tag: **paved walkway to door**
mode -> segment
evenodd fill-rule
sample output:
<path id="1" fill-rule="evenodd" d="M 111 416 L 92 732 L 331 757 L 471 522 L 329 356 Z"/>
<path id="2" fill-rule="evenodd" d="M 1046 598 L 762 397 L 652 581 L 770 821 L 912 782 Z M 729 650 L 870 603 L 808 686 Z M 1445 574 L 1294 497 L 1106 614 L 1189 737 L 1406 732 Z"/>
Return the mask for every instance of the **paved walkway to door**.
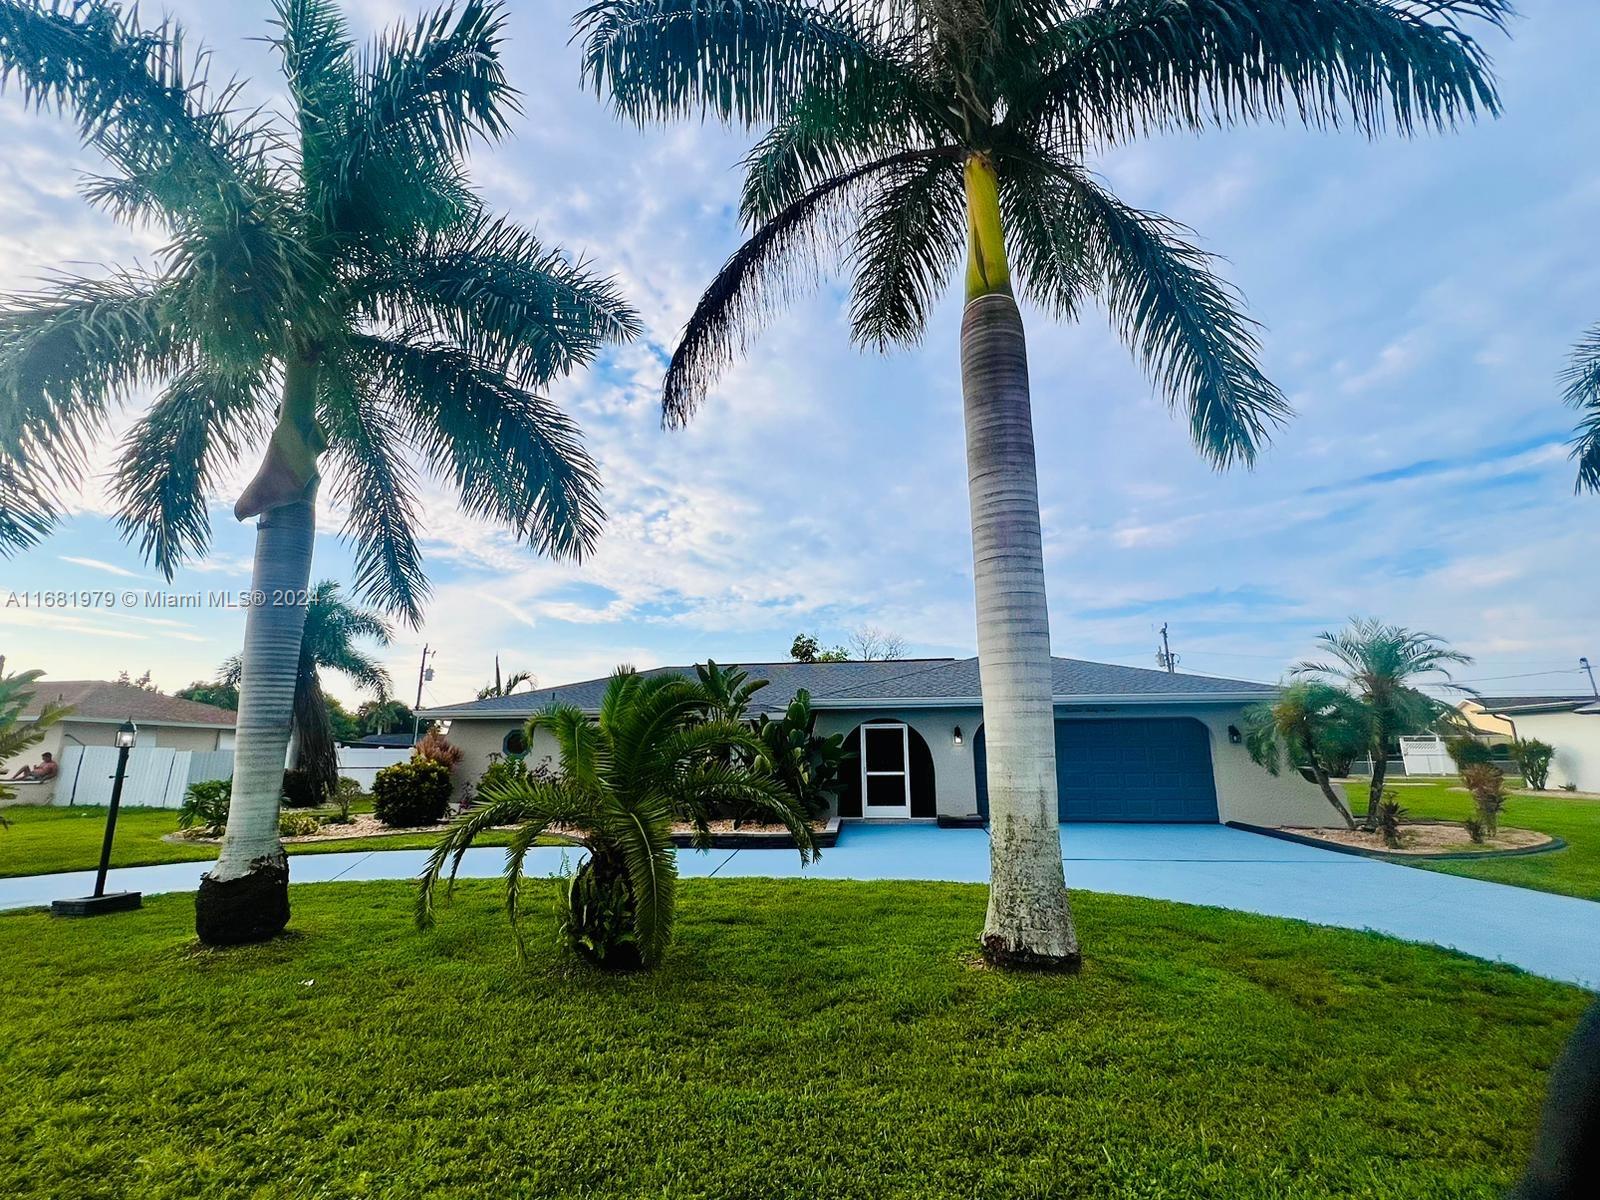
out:
<path id="1" fill-rule="evenodd" d="M 1214 825 L 1074 825 L 1061 827 L 1069 887 L 1216 906 L 1374 932 L 1453 948 L 1559 980 L 1600 988 L 1600 903 L 1448 875 L 1312 848 Z M 988 835 L 982 830 L 943 830 L 926 824 L 847 824 L 836 846 L 803 873 L 793 852 L 752 850 L 681 854 L 680 867 L 685 876 L 925 880 L 982 883 L 988 879 Z M 297 856 L 291 859 L 291 877 L 298 883 L 398 879 L 413 877 L 425 863 L 425 851 L 371 852 Z M 37 906 L 56 898 L 84 894 L 92 888 L 93 872 L 0 880 L 0 908 Z M 208 863 L 183 863 L 112 871 L 108 887 L 153 893 L 192 890 Z M 486 847 L 467 853 L 462 877 L 499 877 L 504 851 Z M 541 847 L 530 854 L 528 874 L 535 877 L 557 871 L 571 851 Z"/>

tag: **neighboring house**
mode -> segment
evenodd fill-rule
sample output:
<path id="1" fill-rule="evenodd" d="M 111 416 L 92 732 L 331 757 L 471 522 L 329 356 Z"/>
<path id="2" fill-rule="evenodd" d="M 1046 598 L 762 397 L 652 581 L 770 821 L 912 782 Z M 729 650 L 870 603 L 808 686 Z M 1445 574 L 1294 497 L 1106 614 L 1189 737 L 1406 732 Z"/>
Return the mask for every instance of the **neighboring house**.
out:
<path id="1" fill-rule="evenodd" d="M 32 701 L 21 717 L 24 722 L 37 715 L 44 703 L 59 703 L 73 706 L 72 714 L 47 730 L 43 739 L 16 758 L 0 765 L 0 772 L 9 777 L 19 766 L 38 763 L 47 750 L 59 763 L 72 747 L 112 747 L 116 729 L 130 717 L 137 725 L 139 750 L 154 748 L 203 752 L 233 749 L 236 712 L 116 682 L 91 680 L 59 681 L 45 679 L 35 684 Z M 49 783 L 19 790 L 18 800 L 35 803 L 49 802 L 56 789 Z"/>
<path id="2" fill-rule="evenodd" d="M 1276 689 L 1263 684 L 1057 658 L 1054 667 L 1060 813 L 1067 821 L 1192 822 L 1240 821 L 1276 825 L 1327 825 L 1334 814 L 1316 787 L 1290 770 L 1274 778 L 1252 762 L 1240 740 L 1242 709 L 1274 696 Z M 738 664 L 754 678 L 768 679 L 750 713 L 780 712 L 800 688 L 810 692 L 820 734 L 843 733 L 860 756 L 837 806 L 840 817 L 899 818 L 967 817 L 986 813 L 985 746 L 977 660 L 947 658 L 861 662 Z M 465 755 L 457 770 L 458 786 L 474 781 L 501 754 L 525 756 L 530 763 L 557 758 L 553 739 L 541 729 L 530 747 L 521 732 L 526 718 L 559 700 L 593 713 L 607 682 L 604 678 L 420 711 L 424 720 L 449 722 L 448 737 Z M 645 672 L 693 675 L 693 667 L 668 667 Z"/>
<path id="3" fill-rule="evenodd" d="M 1509 696 L 1480 698 L 1485 710 L 1506 720 L 1513 728 L 1515 738 L 1542 740 L 1555 749 L 1549 776 L 1549 786 L 1554 789 L 1571 782 L 1579 791 L 1600 793 L 1600 698 L 1589 694 L 1580 696 Z"/>
<path id="4" fill-rule="evenodd" d="M 1483 700 L 1474 697 L 1464 699 L 1456 705 L 1457 710 L 1481 740 L 1491 745 L 1514 740 L 1516 735 L 1512 722 L 1497 716 L 1485 709 Z"/>

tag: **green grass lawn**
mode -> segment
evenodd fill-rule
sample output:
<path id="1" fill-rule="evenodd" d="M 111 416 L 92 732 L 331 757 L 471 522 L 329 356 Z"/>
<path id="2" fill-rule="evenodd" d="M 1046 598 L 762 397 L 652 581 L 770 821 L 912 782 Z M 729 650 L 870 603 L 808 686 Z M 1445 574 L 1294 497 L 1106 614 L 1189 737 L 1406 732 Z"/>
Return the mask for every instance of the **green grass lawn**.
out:
<path id="1" fill-rule="evenodd" d="M 0 878 L 92 869 L 98 864 L 107 811 L 104 807 L 63 807 L 13 806 L 1 810 L 11 828 L 0 829 Z M 176 810 L 127 808 L 120 810 L 112 858 L 112 866 L 133 866 L 185 861 L 214 860 L 218 852 L 216 845 L 171 843 L 161 839 L 178 828 Z M 437 841 L 438 833 L 398 833 L 372 837 L 287 845 L 289 854 L 324 853 L 354 850 L 431 848 Z M 478 844 L 503 844 L 509 835 L 490 831 Z"/>
<path id="2" fill-rule="evenodd" d="M 1524 796 L 1511 794 L 1500 817 L 1501 825 L 1538 830 L 1561 838 L 1568 843 L 1565 849 L 1534 855 L 1476 861 L 1457 860 L 1427 863 L 1401 858 L 1395 859 L 1421 868 L 1600 901 L 1600 800 L 1564 796 Z M 1455 779 L 1400 784 L 1394 788 L 1409 817 L 1461 821 L 1475 811 L 1470 797 Z M 1366 813 L 1366 788 L 1349 785 L 1347 789 L 1353 810 L 1358 816 Z"/>
<path id="3" fill-rule="evenodd" d="M 189 896 L 154 897 L 141 912 L 72 923 L 34 912 L 0 916 L 0 1177 L 13 1197 L 587 1196 L 765 1197 L 1498 1197 L 1525 1158 L 1549 1067 L 1590 997 L 1584 992 L 1433 948 L 1225 911 L 1095 894 L 1077 895 L 1087 965 L 1079 977 L 1002 976 L 971 964 L 984 889 L 940 884 L 690 880 L 682 884 L 680 940 L 653 976 L 604 978 L 563 957 L 550 938 L 551 884 L 528 885 L 529 963 L 517 965 L 494 882 L 467 882 L 430 935 L 410 927 L 411 888 L 399 883 L 300 886 L 293 892 L 293 934 L 270 945 L 218 953 L 195 948 Z"/>

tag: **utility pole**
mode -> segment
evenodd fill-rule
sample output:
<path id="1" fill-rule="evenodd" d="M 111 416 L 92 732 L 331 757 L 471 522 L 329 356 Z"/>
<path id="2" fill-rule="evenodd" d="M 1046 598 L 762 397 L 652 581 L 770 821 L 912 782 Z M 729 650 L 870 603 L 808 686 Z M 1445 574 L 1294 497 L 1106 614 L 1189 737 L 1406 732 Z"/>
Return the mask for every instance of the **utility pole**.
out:
<path id="1" fill-rule="evenodd" d="M 418 741 L 420 732 L 420 717 L 416 715 L 416 710 L 421 708 L 424 682 L 433 679 L 433 672 L 429 664 L 430 659 L 438 652 L 425 643 L 421 656 L 414 713 L 413 745 Z"/>
<path id="2" fill-rule="evenodd" d="M 1589 660 L 1586 656 L 1580 656 L 1579 660 L 1581 668 L 1587 673 L 1591 685 L 1591 689 L 1596 698 L 1600 698 L 1600 686 L 1596 685 L 1594 672 Z"/>
<path id="3" fill-rule="evenodd" d="M 1164 622 L 1160 630 L 1161 646 L 1157 654 L 1157 662 L 1169 673 L 1174 673 L 1178 660 L 1171 652 L 1168 637 L 1168 624 Z"/>

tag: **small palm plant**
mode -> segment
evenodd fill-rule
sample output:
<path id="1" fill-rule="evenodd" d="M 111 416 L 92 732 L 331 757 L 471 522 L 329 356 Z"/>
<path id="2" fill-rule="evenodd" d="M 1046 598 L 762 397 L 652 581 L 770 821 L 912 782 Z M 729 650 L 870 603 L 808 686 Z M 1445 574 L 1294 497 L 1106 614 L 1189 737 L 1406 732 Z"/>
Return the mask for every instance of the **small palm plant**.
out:
<path id="1" fill-rule="evenodd" d="M 1304 679 L 1341 681 L 1361 702 L 1366 711 L 1367 747 L 1373 763 L 1367 812 L 1362 827 L 1369 832 L 1377 828 L 1386 774 L 1388 745 L 1400 735 L 1419 733 L 1452 719 L 1453 708 L 1417 690 L 1422 683 L 1464 692 L 1470 690 L 1451 683 L 1449 667 L 1472 663 L 1472 657 L 1452 649 L 1437 635 L 1382 623 L 1375 619 L 1352 618 L 1345 631 L 1320 633 L 1316 640 L 1333 661 L 1298 663 L 1290 673 Z"/>
<path id="2" fill-rule="evenodd" d="M 697 845 L 709 845 L 711 817 L 720 806 L 757 808 L 786 825 L 796 840 L 803 863 L 816 857 L 816 846 L 806 813 L 774 778 L 739 764 L 756 753 L 753 736 L 745 722 L 705 716 L 717 699 L 698 681 L 671 674 L 646 677 L 622 668 L 610 679 L 595 718 L 569 705 L 556 705 L 529 720 L 527 733 L 548 728 L 559 749 L 559 769 L 547 779 L 530 775 L 482 785 L 479 805 L 458 819 L 434 850 L 420 880 L 416 919 L 423 928 L 433 925 L 436 894 L 442 876 L 452 884 L 464 853 L 482 832 L 501 825 L 518 825 L 506 853 L 506 909 L 516 929 L 526 855 L 545 834 L 557 831 L 584 848 L 587 857 L 560 888 L 561 939 L 587 961 L 609 969 L 647 968 L 659 962 L 671 939 L 676 912 L 676 857 L 671 835 L 675 818 L 690 822 Z"/>
<path id="3" fill-rule="evenodd" d="M 1058 836 L 1050 642 L 1022 299 L 1050 318 L 1075 321 L 1098 298 L 1169 404 L 1184 413 L 1197 449 L 1218 467 L 1250 462 L 1290 409 L 1260 368 L 1256 330 L 1206 254 L 1177 223 L 1123 202 L 1094 173 L 1094 155 L 1151 133 L 1271 119 L 1362 130 L 1444 128 L 1499 107 L 1485 54 L 1471 27 L 1498 28 L 1510 12 L 1508 0 L 703 0 L 600 0 L 578 16 L 586 76 L 629 121 L 713 117 L 765 131 L 746 159 L 741 214 L 749 234 L 703 294 L 672 357 L 662 393 L 665 422 L 684 425 L 764 321 L 821 266 L 837 262 L 853 273 L 850 320 L 855 341 L 880 349 L 915 344 L 965 256 L 961 365 L 991 817 L 990 900 L 981 945 L 991 962 L 1072 970 L 1079 961 Z"/>
<path id="4" fill-rule="evenodd" d="M 1254 761 L 1276 777 L 1281 769 L 1283 747 L 1287 747 L 1291 762 L 1310 771 L 1321 791 L 1348 829 L 1355 829 L 1354 817 L 1332 784 L 1327 764 L 1364 750 L 1369 743 L 1367 712 L 1358 700 L 1340 688 L 1312 681 L 1297 681 L 1283 688 L 1272 703 L 1252 706 L 1244 711 L 1245 747 Z"/>
<path id="5" fill-rule="evenodd" d="M 1577 491 L 1600 492 L 1600 323 L 1590 329 L 1574 349 L 1563 375 L 1566 402 L 1580 412 L 1580 423 L 1572 447 L 1572 457 L 1578 464 Z"/>
<path id="6" fill-rule="evenodd" d="M 101 0 L 0 0 L 0 83 L 13 83 L 26 103 L 69 113 L 110 171 L 87 182 L 87 198 L 124 221 L 159 228 L 166 242 L 152 269 L 68 280 L 0 302 L 0 554 L 32 546 L 55 526 L 116 406 L 153 389 L 156 397 L 123 440 L 111 482 L 122 530 L 167 575 L 209 544 L 211 492 L 244 457 L 260 465 L 232 508 L 237 519 L 257 518 L 252 602 L 245 623 L 232 816 L 217 865 L 203 878 L 196 904 L 197 933 L 211 945 L 273 936 L 289 921 L 288 863 L 278 836 L 278 806 L 310 573 L 318 489 L 326 467 L 354 547 L 357 596 L 418 622 L 427 587 L 419 546 L 419 468 L 459 494 L 463 507 L 552 556 L 579 556 L 594 547 L 602 521 L 597 474 L 570 419 L 538 391 L 640 327 L 613 287 L 489 210 L 468 179 L 467 151 L 506 134 L 518 103 L 500 62 L 504 14 L 495 2 L 464 0 L 357 49 L 335 0 L 275 0 L 272 44 L 282 64 L 287 120 L 243 102 L 240 84 L 213 89 L 176 23 L 143 28 L 137 10 Z"/>

